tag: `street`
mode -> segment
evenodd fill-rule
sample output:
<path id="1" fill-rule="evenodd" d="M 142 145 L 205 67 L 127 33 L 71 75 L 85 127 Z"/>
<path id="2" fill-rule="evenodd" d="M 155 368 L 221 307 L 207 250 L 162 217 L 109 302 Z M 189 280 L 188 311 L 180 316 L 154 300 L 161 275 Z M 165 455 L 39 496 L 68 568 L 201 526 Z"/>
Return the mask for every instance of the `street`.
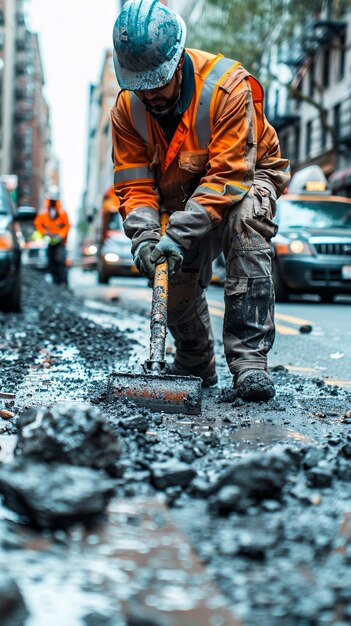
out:
<path id="1" fill-rule="evenodd" d="M 148 351 L 150 292 L 144 279 L 114 279 L 109 286 L 97 286 L 95 273 L 72 269 L 69 279 L 72 292 L 48 282 L 41 273 L 25 272 L 25 306 L 23 314 L 1 316 L 5 342 L 2 346 L 0 441 L 0 491 L 4 497 L 0 512 L 0 564 L 7 572 L 1 583 L 22 617 L 10 624 L 66 626 L 191 626 L 244 624 L 248 626 L 314 626 L 350 623 L 350 487 L 351 469 L 350 356 L 349 304 L 291 303 L 277 306 L 277 338 L 270 363 L 278 394 L 268 403 L 243 402 L 233 394 L 221 344 L 222 288 L 214 285 L 208 291 L 216 342 L 220 386 L 204 391 L 200 416 L 151 412 L 107 395 L 107 382 L 110 371 L 138 371 Z M 169 359 L 172 351 L 172 341 L 167 341 Z"/>
<path id="2" fill-rule="evenodd" d="M 286 1 L 278 2 L 235 0 L 60 0 L 0 0 L 0 626 L 351 626 L 351 0 Z"/>
<path id="3" fill-rule="evenodd" d="M 293 372 L 304 373 L 308 376 L 319 376 L 326 379 L 330 384 L 338 385 L 351 390 L 351 357 L 345 346 L 351 345 L 350 310 L 351 298 L 340 296 L 335 304 L 323 304 L 318 301 L 318 297 L 300 298 L 288 303 L 276 305 L 276 341 L 270 360 L 270 366 L 283 365 Z M 133 312 L 140 310 L 147 310 L 151 301 L 151 291 L 147 286 L 147 280 L 139 277 L 112 279 L 109 286 L 98 285 L 96 273 L 76 269 L 71 272 L 71 285 L 76 294 L 88 299 L 108 303 L 114 301 Z M 208 290 L 207 295 L 212 321 L 214 335 L 220 350 L 224 309 L 223 296 L 223 286 L 211 285 Z M 311 334 L 303 332 L 305 326 L 312 326 Z"/>

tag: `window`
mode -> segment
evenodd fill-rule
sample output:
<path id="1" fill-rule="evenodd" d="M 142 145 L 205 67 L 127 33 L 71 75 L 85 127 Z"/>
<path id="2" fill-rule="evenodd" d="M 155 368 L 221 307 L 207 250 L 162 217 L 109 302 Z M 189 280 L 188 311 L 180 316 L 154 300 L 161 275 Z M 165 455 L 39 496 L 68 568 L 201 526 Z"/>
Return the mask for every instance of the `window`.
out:
<path id="1" fill-rule="evenodd" d="M 299 81 L 297 86 L 297 90 L 298 94 L 303 94 L 304 86 L 304 78 L 302 75 L 302 77 Z M 296 101 L 296 108 L 299 109 L 301 105 L 302 99 L 297 94 Z"/>
<path id="2" fill-rule="evenodd" d="M 306 147 L 305 152 L 306 150 L 306 156 L 309 156 L 311 152 L 312 129 L 312 121 L 308 121 L 306 127 Z"/>
<path id="3" fill-rule="evenodd" d="M 325 49 L 324 53 L 323 74 L 323 85 L 325 89 L 329 86 L 330 74 L 330 51 L 329 49 Z"/>
<path id="4" fill-rule="evenodd" d="M 315 63 L 314 59 L 312 59 L 310 64 L 309 73 L 309 96 L 312 97 L 313 97 L 314 93 L 315 83 Z"/>
<path id="5" fill-rule="evenodd" d="M 295 162 L 298 162 L 300 157 L 300 140 L 301 136 L 300 125 L 299 123 L 296 127 L 295 125 L 295 139 L 294 154 L 294 158 Z"/>
<path id="6" fill-rule="evenodd" d="M 340 112 L 341 114 L 341 106 L 339 102 L 334 108 L 334 132 L 335 140 L 337 140 L 340 138 L 341 130 L 341 126 L 340 122 L 341 118 Z"/>
<path id="7" fill-rule="evenodd" d="M 341 35 L 340 39 L 340 43 L 339 62 L 338 77 L 340 81 L 344 76 L 345 68 L 346 44 L 346 34 L 345 32 Z"/>
<path id="8" fill-rule="evenodd" d="M 275 90 L 274 101 L 274 114 L 275 120 L 279 115 L 279 104 L 280 90 L 278 89 Z"/>
<path id="9" fill-rule="evenodd" d="M 321 149 L 325 149 L 327 142 L 327 129 L 326 127 L 328 123 L 328 111 L 324 109 L 323 114 L 322 113 L 320 118 L 321 128 Z"/>

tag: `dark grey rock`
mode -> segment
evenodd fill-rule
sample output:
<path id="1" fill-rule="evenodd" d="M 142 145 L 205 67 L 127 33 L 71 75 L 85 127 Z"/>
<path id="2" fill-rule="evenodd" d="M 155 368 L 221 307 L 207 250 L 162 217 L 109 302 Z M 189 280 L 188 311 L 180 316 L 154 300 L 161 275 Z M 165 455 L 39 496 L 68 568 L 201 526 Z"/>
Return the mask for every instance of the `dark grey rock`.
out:
<path id="1" fill-rule="evenodd" d="M 246 491 L 236 485 L 227 485 L 222 488 L 210 502 L 210 506 L 220 514 L 226 515 L 233 511 L 244 512 L 249 508 L 251 501 L 246 495 Z"/>
<path id="2" fill-rule="evenodd" d="M 187 487 L 192 480 L 196 475 L 196 470 L 192 467 L 184 463 L 173 461 L 162 463 L 154 463 L 151 467 L 151 483 L 158 489 L 163 490 L 175 486 Z"/>
<path id="3" fill-rule="evenodd" d="M 205 479 L 200 477 L 195 477 L 192 481 L 189 488 L 191 494 L 195 496 L 200 497 L 206 498 L 213 493 L 214 489 L 213 484 L 209 482 Z"/>
<path id="4" fill-rule="evenodd" d="M 308 324 L 303 324 L 305 325 L 301 325 L 299 329 L 300 333 L 304 334 L 308 334 L 312 332 L 312 326 Z"/>
<path id="5" fill-rule="evenodd" d="M 41 527 L 55 527 L 66 526 L 76 521 L 85 522 L 90 521 L 103 512 L 116 484 L 102 471 L 68 465 L 42 464 L 32 462 L 28 463 L 22 460 L 17 460 L 0 468 L 0 493 L 3 494 L 5 505 L 27 518 L 30 522 Z"/>
<path id="6" fill-rule="evenodd" d="M 344 458 L 340 456 L 337 460 L 337 475 L 340 480 L 346 481 L 350 481 L 351 479 L 351 463 L 349 459 Z"/>
<path id="7" fill-rule="evenodd" d="M 21 593 L 17 584 L 13 579 L 6 571 L 2 570 L 0 573 L 0 620 L 1 626 L 20 626 L 24 625 L 28 615 L 28 611 Z"/>
<path id="8" fill-rule="evenodd" d="M 323 488 L 331 486 L 333 480 L 333 476 L 331 471 L 325 468 L 315 467 L 307 471 L 306 474 L 307 482 L 308 486 L 313 487 Z"/>
<path id="9" fill-rule="evenodd" d="M 351 459 L 351 443 L 347 443 L 343 445 L 339 451 L 339 455 L 348 459 Z"/>
<path id="10" fill-rule="evenodd" d="M 195 457 L 194 450 L 185 448 L 181 450 L 179 454 L 179 457 L 181 461 L 187 464 L 191 464 L 194 461 Z"/>
<path id="11" fill-rule="evenodd" d="M 49 408 L 37 407 L 23 413 L 19 419 L 19 438 L 15 453 L 41 462 L 61 462 L 66 464 L 79 465 L 88 467 L 108 469 L 109 466 L 114 464 L 120 453 L 120 446 L 117 438 L 100 410 L 85 403 L 62 403 Z"/>
<path id="12" fill-rule="evenodd" d="M 273 499 L 279 498 L 286 481 L 288 473 L 294 464 L 294 460 L 283 451 L 271 450 L 273 451 L 262 453 L 250 453 L 233 465 L 220 476 L 217 482 L 217 489 L 218 491 L 227 485 L 231 485 L 239 487 L 244 497 L 251 498 L 257 501 L 263 500 L 264 498 Z"/>
<path id="13" fill-rule="evenodd" d="M 314 447 L 308 447 L 305 451 L 305 455 L 302 463 L 304 468 L 311 468 L 315 466 L 324 458 L 325 454 L 322 448 Z"/>
<path id="14" fill-rule="evenodd" d="M 126 622 L 122 617 L 116 615 L 116 613 L 112 614 L 103 613 L 99 611 L 94 611 L 83 617 L 83 622 L 84 626 L 125 626 Z"/>
<path id="15" fill-rule="evenodd" d="M 176 626 L 174 618 L 170 615 L 170 616 L 162 614 L 156 610 L 150 609 L 145 606 L 140 607 L 136 604 L 129 603 L 127 607 L 127 626 Z"/>
<path id="16" fill-rule="evenodd" d="M 268 549 L 275 545 L 275 536 L 272 536 L 268 533 L 243 531 L 239 534 L 238 549 L 238 553 L 257 560 L 263 560 Z"/>
<path id="17" fill-rule="evenodd" d="M 119 421 L 120 425 L 126 430 L 133 429 L 140 431 L 138 432 L 146 433 L 149 427 L 149 421 L 144 416 L 136 414 L 138 415 L 133 415 L 124 419 Z"/>

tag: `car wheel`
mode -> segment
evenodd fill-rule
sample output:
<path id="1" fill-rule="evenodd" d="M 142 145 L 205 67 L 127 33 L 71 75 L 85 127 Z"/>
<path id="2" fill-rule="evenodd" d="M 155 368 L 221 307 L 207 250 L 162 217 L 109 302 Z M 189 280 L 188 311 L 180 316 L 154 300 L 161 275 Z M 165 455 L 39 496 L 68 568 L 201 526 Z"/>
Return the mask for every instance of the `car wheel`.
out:
<path id="1" fill-rule="evenodd" d="M 276 302 L 287 302 L 288 300 L 289 292 L 286 286 L 282 280 L 279 271 L 279 269 L 276 263 L 273 263 L 273 278 L 275 293 L 275 298 Z"/>
<path id="2" fill-rule="evenodd" d="M 100 267 L 98 271 L 98 280 L 99 284 L 108 284 L 110 276 L 109 278 L 109 276 L 106 272 L 103 267 Z"/>
<path id="3" fill-rule="evenodd" d="M 4 312 L 21 312 L 21 276 L 19 271 L 14 281 L 13 287 L 10 293 L 0 298 L 0 310 Z"/>
<path id="4" fill-rule="evenodd" d="M 325 294 L 320 294 L 320 296 L 321 302 L 326 303 L 333 303 L 334 301 L 334 294 L 323 293 Z"/>

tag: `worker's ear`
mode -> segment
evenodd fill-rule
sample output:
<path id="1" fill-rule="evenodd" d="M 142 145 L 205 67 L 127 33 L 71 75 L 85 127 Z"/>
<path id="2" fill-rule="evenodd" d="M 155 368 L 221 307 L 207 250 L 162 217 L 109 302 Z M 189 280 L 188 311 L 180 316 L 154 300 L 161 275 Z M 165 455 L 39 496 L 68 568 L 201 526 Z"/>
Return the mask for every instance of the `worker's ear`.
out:
<path id="1" fill-rule="evenodd" d="M 183 50 L 182 54 L 177 67 L 177 70 L 182 71 L 184 65 L 185 57 L 185 50 Z"/>

